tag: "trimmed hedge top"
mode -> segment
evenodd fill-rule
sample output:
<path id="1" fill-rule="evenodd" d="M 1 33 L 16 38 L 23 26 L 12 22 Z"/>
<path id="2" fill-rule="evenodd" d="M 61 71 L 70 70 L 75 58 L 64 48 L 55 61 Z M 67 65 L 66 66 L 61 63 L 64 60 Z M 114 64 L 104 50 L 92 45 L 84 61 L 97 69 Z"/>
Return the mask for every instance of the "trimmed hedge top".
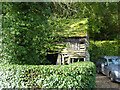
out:
<path id="1" fill-rule="evenodd" d="M 62 66 L 56 65 L 1 65 L 0 71 L 2 72 L 0 76 L 0 87 L 9 88 L 73 88 L 71 87 L 80 88 L 94 88 L 95 86 L 95 65 L 91 62 L 78 62 L 80 63 L 76 63 L 68 65 L 60 65 Z"/>

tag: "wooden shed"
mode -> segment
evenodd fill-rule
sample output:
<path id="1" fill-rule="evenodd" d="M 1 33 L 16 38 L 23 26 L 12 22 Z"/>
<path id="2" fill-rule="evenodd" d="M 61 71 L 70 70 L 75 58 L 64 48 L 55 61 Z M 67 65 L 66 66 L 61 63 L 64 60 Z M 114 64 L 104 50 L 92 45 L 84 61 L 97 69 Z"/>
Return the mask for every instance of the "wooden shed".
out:
<path id="1" fill-rule="evenodd" d="M 62 50 L 58 53 L 58 57 L 57 60 L 56 65 L 65 65 L 76 62 L 84 61 L 88 61 L 90 60 L 89 49 L 89 36 L 86 23 L 87 23 L 87 19 L 85 18 L 86 19 L 78 20 L 80 19 L 74 20 L 76 19 L 71 19 L 71 22 L 73 23 L 68 24 L 70 28 L 65 30 L 61 32 L 58 32 L 59 36 L 61 34 L 65 37 L 66 37 L 68 38 L 64 40 L 64 43 L 66 43 L 66 47 L 62 48 Z"/>

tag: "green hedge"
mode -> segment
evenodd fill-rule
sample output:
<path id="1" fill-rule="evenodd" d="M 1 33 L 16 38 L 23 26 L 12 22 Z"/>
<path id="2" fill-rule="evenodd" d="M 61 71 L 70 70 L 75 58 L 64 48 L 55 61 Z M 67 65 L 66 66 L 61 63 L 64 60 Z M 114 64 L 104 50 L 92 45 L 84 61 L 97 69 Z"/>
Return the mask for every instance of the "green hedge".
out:
<path id="1" fill-rule="evenodd" d="M 118 50 L 120 46 L 118 45 L 118 41 L 92 41 L 91 39 L 90 44 L 90 49 L 89 47 L 90 51 L 89 50 L 90 53 L 91 61 L 97 62 L 96 61 L 99 56 L 119 56 Z"/>
<path id="2" fill-rule="evenodd" d="M 95 65 L 91 62 L 80 62 L 76 63 L 68 65 L 34 65 L 1 65 L 0 70 L 0 87 L 3 88 L 3 87 L 6 88 L 73 88 L 71 87 L 80 88 L 94 88 L 95 86 L 95 78 L 96 74 L 95 69 Z"/>

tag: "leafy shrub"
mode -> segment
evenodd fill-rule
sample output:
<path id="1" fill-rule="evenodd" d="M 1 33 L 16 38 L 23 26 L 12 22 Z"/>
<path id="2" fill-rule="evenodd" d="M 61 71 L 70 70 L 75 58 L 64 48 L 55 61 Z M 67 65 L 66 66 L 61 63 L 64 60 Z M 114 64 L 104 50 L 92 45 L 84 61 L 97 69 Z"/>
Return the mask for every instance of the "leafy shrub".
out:
<path id="1" fill-rule="evenodd" d="M 76 63 L 68 65 L 60 65 L 62 66 L 56 65 L 1 65 L 0 70 L 1 70 L 0 81 L 0 87 L 9 88 L 73 88 L 71 87 L 80 88 L 94 88 L 95 86 L 95 65 L 91 62 L 79 62 L 77 63 Z"/>
<path id="2" fill-rule="evenodd" d="M 80 21 L 80 18 L 76 19 L 69 19 L 56 17 L 51 10 L 52 7 L 51 6 L 52 3 L 42 3 L 44 2 L 37 3 L 33 3 L 27 2 L 25 3 L 3 3 L 2 6 L 2 30 L 2 60 L 10 63 L 21 64 L 31 64 L 29 65 L 38 64 L 50 64 L 50 63 L 46 58 L 47 54 L 53 52 L 57 51 L 57 52 L 61 50 L 61 46 L 62 48 L 67 44 L 61 44 L 63 45 L 58 44 L 58 42 L 62 42 L 64 40 L 62 31 L 71 29 L 69 24 L 72 24 Z M 76 28 L 78 29 L 79 27 L 73 27 L 74 29 Z M 80 27 L 82 29 L 83 31 L 83 27 Z M 83 25 L 79 25 L 77 26 L 81 26 Z M 59 31 L 59 35 L 58 33 Z"/>
<path id="3" fill-rule="evenodd" d="M 48 52 L 49 51 L 56 45 L 56 41 L 60 41 L 61 39 L 62 38 L 57 38 L 58 36 L 56 33 L 56 32 L 61 25 L 60 23 L 58 24 L 56 20 L 52 21 L 50 15 L 51 17 L 50 3 L 31 3 L 25 2 L 27 3 L 5 3 L 1 4 L 3 5 L 3 18 L 2 36 L 2 60 L 7 62 L 19 64 L 31 64 L 29 65 L 38 64 L 50 64 L 50 62 L 45 58 Z"/>
<path id="4" fill-rule="evenodd" d="M 91 60 L 95 62 L 99 56 L 115 56 L 119 55 L 118 50 L 119 46 L 117 41 L 90 41 L 90 49 L 89 47 L 90 51 Z"/>

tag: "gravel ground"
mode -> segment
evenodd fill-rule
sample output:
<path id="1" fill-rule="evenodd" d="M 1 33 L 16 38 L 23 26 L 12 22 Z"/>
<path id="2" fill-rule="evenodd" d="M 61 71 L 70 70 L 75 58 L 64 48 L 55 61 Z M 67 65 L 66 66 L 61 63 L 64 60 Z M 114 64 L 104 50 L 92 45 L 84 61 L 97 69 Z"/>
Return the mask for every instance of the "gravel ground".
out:
<path id="1" fill-rule="evenodd" d="M 120 90 L 120 83 L 116 82 L 111 82 L 109 78 L 102 74 L 97 74 L 96 77 L 96 88 L 101 89 L 99 88 L 103 89 L 107 89 L 108 87 L 109 90 L 111 89 L 114 90 L 112 89 L 116 90 Z"/>

